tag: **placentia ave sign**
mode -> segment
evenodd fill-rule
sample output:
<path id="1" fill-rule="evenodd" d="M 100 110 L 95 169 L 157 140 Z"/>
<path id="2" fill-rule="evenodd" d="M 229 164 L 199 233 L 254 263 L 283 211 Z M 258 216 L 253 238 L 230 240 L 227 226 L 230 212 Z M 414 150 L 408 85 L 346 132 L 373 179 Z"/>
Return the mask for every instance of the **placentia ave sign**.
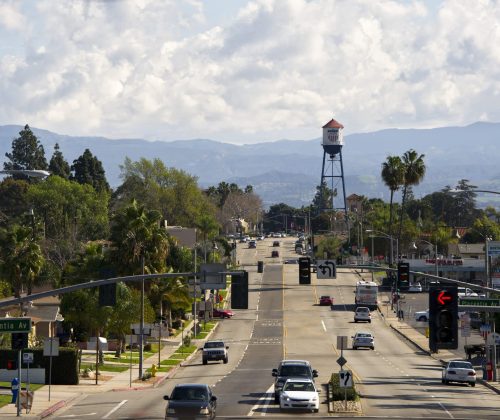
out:
<path id="1" fill-rule="evenodd" d="M 0 318 L 0 333 L 29 333 L 31 330 L 31 318 Z"/>

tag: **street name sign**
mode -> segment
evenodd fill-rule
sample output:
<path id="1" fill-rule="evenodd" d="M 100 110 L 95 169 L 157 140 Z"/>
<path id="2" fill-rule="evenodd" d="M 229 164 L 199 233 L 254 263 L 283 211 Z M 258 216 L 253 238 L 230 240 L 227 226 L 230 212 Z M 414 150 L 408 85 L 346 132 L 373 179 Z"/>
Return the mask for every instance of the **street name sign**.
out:
<path id="1" fill-rule="evenodd" d="M 496 299 L 470 298 L 463 298 L 459 300 L 460 306 L 474 306 L 495 307 L 499 307 L 500 310 L 500 299 Z"/>
<path id="2" fill-rule="evenodd" d="M 327 260 L 317 260 L 317 279 L 335 279 L 336 277 L 336 265 L 335 261 L 326 259 Z"/>
<path id="3" fill-rule="evenodd" d="M 31 330 L 31 318 L 0 318 L 0 333 L 29 333 Z"/>

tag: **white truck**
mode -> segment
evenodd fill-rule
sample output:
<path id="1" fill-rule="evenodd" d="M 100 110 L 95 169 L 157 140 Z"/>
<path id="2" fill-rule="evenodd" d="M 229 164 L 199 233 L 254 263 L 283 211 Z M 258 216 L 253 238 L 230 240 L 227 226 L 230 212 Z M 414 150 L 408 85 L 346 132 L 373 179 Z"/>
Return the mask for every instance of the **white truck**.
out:
<path id="1" fill-rule="evenodd" d="M 355 302 L 356 306 L 364 306 L 375 309 L 378 303 L 378 286 L 375 282 L 367 281 L 358 281 L 356 285 L 355 296 Z"/>

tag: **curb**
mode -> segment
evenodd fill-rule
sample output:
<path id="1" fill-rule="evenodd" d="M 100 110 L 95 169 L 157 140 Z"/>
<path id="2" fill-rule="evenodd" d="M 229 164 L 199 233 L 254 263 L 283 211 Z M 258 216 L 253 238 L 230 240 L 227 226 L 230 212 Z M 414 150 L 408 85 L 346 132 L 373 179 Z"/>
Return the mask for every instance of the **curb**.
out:
<path id="1" fill-rule="evenodd" d="M 52 406 L 46 409 L 41 413 L 40 414 L 38 418 L 42 419 L 51 415 L 57 411 L 65 406 L 66 406 L 69 401 L 63 400 L 58 402 Z"/>

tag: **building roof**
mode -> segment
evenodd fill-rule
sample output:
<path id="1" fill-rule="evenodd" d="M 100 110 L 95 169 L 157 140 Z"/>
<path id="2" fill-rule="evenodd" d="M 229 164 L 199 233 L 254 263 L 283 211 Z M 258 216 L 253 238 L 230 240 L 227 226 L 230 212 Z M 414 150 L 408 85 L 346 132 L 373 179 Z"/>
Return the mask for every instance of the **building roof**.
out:
<path id="1" fill-rule="evenodd" d="M 467 243 L 460 243 L 458 244 L 449 244 L 448 249 L 448 253 L 451 254 L 463 255 L 472 254 L 485 255 L 484 244 L 482 243 L 469 244 Z"/>
<path id="2" fill-rule="evenodd" d="M 322 128 L 336 128 L 343 129 L 344 127 L 342 124 L 337 121 L 333 119 L 331 119 L 328 123 L 323 126 Z"/>

